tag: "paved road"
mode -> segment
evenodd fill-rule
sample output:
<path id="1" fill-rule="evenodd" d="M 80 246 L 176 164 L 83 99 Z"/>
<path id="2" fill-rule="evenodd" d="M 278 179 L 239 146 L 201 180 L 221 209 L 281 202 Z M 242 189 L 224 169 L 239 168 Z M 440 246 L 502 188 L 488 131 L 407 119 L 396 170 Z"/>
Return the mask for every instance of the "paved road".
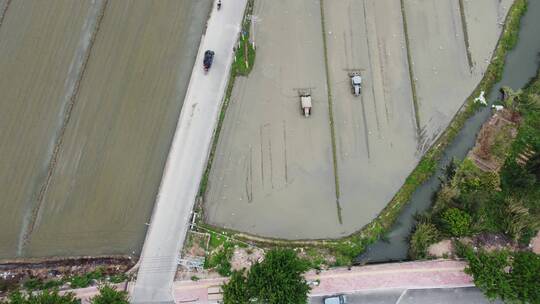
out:
<path id="1" fill-rule="evenodd" d="M 348 304 L 359 304 L 363 303 L 378 304 L 454 304 L 465 303 L 472 304 L 503 303 L 500 301 L 490 302 L 477 287 L 466 287 L 464 288 L 444 288 L 422 289 L 400 289 L 390 290 L 368 291 L 359 292 L 354 294 L 346 295 Z M 323 304 L 323 297 L 314 297 L 310 299 L 310 304 Z"/>
<path id="2" fill-rule="evenodd" d="M 459 301 L 455 303 L 485 303 L 485 300 L 477 290 L 473 288 L 472 278 L 463 272 L 466 263 L 460 261 L 444 260 L 433 260 L 429 261 L 423 261 L 383 264 L 353 267 L 349 270 L 345 268 L 335 268 L 317 273 L 311 271 L 306 274 L 306 279 L 310 281 L 319 280 L 320 284 L 311 290 L 311 303 L 321 303 L 324 296 L 340 293 L 348 294 L 352 303 L 395 303 L 401 297 L 400 303 L 449 303 L 444 300 L 451 296 Z M 227 279 L 222 277 L 210 279 L 202 279 L 198 281 L 175 281 L 172 286 L 174 300 L 178 303 L 216 303 L 216 299 L 220 297 L 219 286 Z M 83 304 L 87 304 L 89 299 L 98 293 L 96 286 L 87 288 L 71 290 L 76 293 L 77 297 L 83 300 Z M 118 284 L 118 288 L 124 288 L 125 284 Z"/>
<path id="3" fill-rule="evenodd" d="M 463 272 L 465 266 L 464 262 L 448 260 L 435 260 L 433 261 L 425 261 L 383 264 L 354 267 L 350 270 L 346 268 L 336 268 L 318 273 L 311 271 L 306 274 L 306 279 L 310 281 L 320 280 L 320 284 L 311 290 L 311 296 L 314 300 L 320 299 L 324 296 L 339 293 L 364 295 L 361 293 L 379 292 L 384 293 L 383 289 L 389 292 L 399 290 L 398 298 L 404 290 L 440 288 L 457 288 L 473 286 L 472 278 Z M 196 282 L 190 281 L 178 281 L 174 283 L 175 300 L 181 303 L 213 303 L 210 291 L 223 283 L 224 277 L 215 279 L 203 279 Z M 410 295 L 409 291 L 403 295 Z"/>
<path id="4" fill-rule="evenodd" d="M 228 1 L 219 12 L 214 9 L 209 19 L 207 30 L 201 44 L 168 158 L 142 253 L 138 277 L 132 295 L 133 303 L 173 303 L 172 285 L 177 265 L 177 259 L 186 234 L 189 219 L 206 161 L 229 73 L 232 60 L 232 50 L 237 38 L 246 3 L 246 0 Z M 209 73 L 205 74 L 202 69 L 202 55 L 207 48 L 216 52 L 214 63 Z"/>

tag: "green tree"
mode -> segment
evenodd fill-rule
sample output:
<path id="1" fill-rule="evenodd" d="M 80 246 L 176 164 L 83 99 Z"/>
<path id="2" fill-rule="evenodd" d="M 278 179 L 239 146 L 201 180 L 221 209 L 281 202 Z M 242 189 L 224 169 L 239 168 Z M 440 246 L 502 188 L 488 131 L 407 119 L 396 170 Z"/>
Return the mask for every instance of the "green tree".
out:
<path id="1" fill-rule="evenodd" d="M 516 298 L 519 301 L 534 303 L 540 303 L 540 256 L 537 255 L 531 252 L 519 252 L 515 254 L 510 275 L 511 286 L 513 287 Z"/>
<path id="2" fill-rule="evenodd" d="M 531 173 L 525 168 L 520 165 L 513 159 L 508 159 L 502 169 L 502 181 L 505 188 L 510 189 L 514 189 L 516 188 L 521 189 L 525 189 L 532 188 L 535 184 L 537 182 L 536 177 L 533 173 Z M 509 157 L 516 157 L 514 154 Z"/>
<path id="3" fill-rule="evenodd" d="M 109 285 L 104 285 L 99 288 L 100 294 L 92 298 L 91 301 L 92 304 L 129 304 L 128 293 L 125 291 L 118 291 L 113 287 Z"/>
<path id="4" fill-rule="evenodd" d="M 500 298 L 506 302 L 531 303 L 540 303 L 540 256 L 530 252 L 518 252 L 510 253 L 505 251 L 487 252 L 482 251 L 478 252 L 474 252 L 469 246 L 464 249 L 464 255 L 470 264 L 464 271 L 473 276 L 475 285 L 490 299 Z"/>
<path id="5" fill-rule="evenodd" d="M 512 289 L 507 279 L 505 269 L 509 262 L 509 254 L 505 252 L 484 253 L 486 252 L 475 253 L 470 247 L 465 250 L 465 256 L 469 263 L 468 267 L 464 271 L 473 276 L 475 285 L 484 292 L 485 296 L 492 300 L 500 297 L 503 299 L 514 298 Z"/>
<path id="6" fill-rule="evenodd" d="M 470 226 L 471 228 L 472 219 L 470 215 L 466 212 L 456 208 L 449 208 L 443 213 L 441 218 L 443 225 L 444 229 L 451 235 L 457 237 L 469 235 L 471 231 Z"/>
<path id="7" fill-rule="evenodd" d="M 298 304 L 307 302 L 307 294 L 310 289 L 302 275 L 308 268 L 308 264 L 304 261 L 299 259 L 294 251 L 289 249 L 276 249 L 268 252 L 262 263 L 256 263 L 251 267 L 248 278 L 249 293 L 261 302 L 272 304 L 285 303 Z"/>
<path id="8" fill-rule="evenodd" d="M 270 304 L 279 304 L 283 303 L 298 304 L 302 304 L 307 303 L 308 295 L 310 288 L 302 275 L 308 268 L 309 263 L 305 260 L 299 259 L 294 251 L 289 249 L 274 249 L 268 251 L 263 261 L 255 263 L 248 272 L 246 276 L 241 272 L 234 272 L 229 282 L 223 286 L 223 296 L 225 304 L 261 303 Z"/>
<path id="9" fill-rule="evenodd" d="M 10 294 L 6 300 L 0 303 L 5 304 L 79 304 L 82 302 L 78 299 L 76 299 L 74 293 L 67 293 L 63 295 L 59 294 L 58 290 L 49 290 L 37 293 L 29 294 L 23 294 L 19 291 L 16 291 Z"/>
<path id="10" fill-rule="evenodd" d="M 224 303 L 231 304 L 244 304 L 249 303 L 249 299 L 250 297 L 248 291 L 247 280 L 244 274 L 244 271 L 233 271 L 230 279 L 228 283 L 222 286 L 223 292 L 223 299 Z"/>

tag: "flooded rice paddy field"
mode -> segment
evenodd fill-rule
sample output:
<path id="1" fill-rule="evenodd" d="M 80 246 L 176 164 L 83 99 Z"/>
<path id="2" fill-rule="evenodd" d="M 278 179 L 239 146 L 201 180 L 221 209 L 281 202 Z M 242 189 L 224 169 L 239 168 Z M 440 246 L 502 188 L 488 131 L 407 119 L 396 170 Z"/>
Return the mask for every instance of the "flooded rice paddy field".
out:
<path id="1" fill-rule="evenodd" d="M 0 202 L 0 240 L 0 257 L 12 257 L 17 254 L 21 232 L 40 190 L 42 182 L 47 174 L 48 164 L 53 151 L 55 138 L 63 123 L 63 113 L 69 101 L 69 93 L 65 85 L 72 80 L 77 50 L 84 34 L 84 24 L 91 8 L 90 2 L 56 1 L 50 3 L 42 1 L 12 1 L 6 14 L 0 30 L 0 69 L 2 76 L 0 83 L 0 137 L 2 141 L 0 148 L 1 161 L 0 166 L 0 191 L 2 195 Z M 23 19 L 17 16 L 30 16 Z"/>
<path id="2" fill-rule="evenodd" d="M 257 25 L 256 32 L 258 42 L 256 63 L 253 70 L 248 78 L 237 78 L 219 141 L 210 178 L 207 195 L 206 214 L 210 223 L 258 234 L 282 236 L 286 230 L 294 237 L 304 238 L 309 232 L 325 235 L 338 219 L 335 200 L 331 137 L 328 122 L 328 109 L 324 60 L 324 51 L 321 33 L 320 10 L 318 1 L 255 1 L 255 12 L 261 20 Z M 301 114 L 297 89 L 308 88 L 312 92 L 313 112 L 309 118 L 304 118 Z M 308 213 L 318 221 L 301 221 Z"/>
<path id="3" fill-rule="evenodd" d="M 327 24 L 328 55 L 335 114 L 336 138 L 336 146 L 338 154 L 338 169 L 341 194 L 340 199 L 343 217 L 343 224 L 339 226 L 339 236 L 345 236 L 372 220 L 398 189 L 417 161 L 415 116 L 409 78 L 404 34 L 402 28 L 400 1 L 340 1 L 338 6 L 331 2 L 325 2 L 325 20 Z M 359 69 L 364 81 L 362 93 L 358 98 L 352 94 L 347 69 Z"/>
<path id="4" fill-rule="evenodd" d="M 463 26 L 459 1 L 453 0 L 437 1 L 407 0 L 405 4 L 405 14 L 408 25 L 408 32 L 414 81 L 416 87 L 421 135 L 422 150 L 426 150 L 446 127 L 454 115 L 481 79 L 491 57 L 491 53 L 496 45 L 506 14 L 512 2 L 508 0 L 504 1 L 494 0 L 464 1 L 463 9 L 466 26 Z M 467 57 L 467 42 L 470 46 L 471 62 Z M 464 35 L 464 27 L 470 35 Z"/>
<path id="5" fill-rule="evenodd" d="M 80 1 L 57 0 L 53 1 L 11 1 L 0 29 L 0 69 L 6 76 L 0 82 L 0 135 L 1 141 L 0 192 L 3 198 L 0 202 L 0 258 L 126 254 L 140 251 L 161 177 L 163 168 L 210 5 L 210 1 Z"/>
<path id="6" fill-rule="evenodd" d="M 324 56 L 318 49 L 322 44 L 320 1 L 303 1 L 294 5 L 284 1 L 260 1 L 255 3 L 257 55 L 255 66 L 249 77 L 237 79 L 220 136 L 205 198 L 205 217 L 210 224 L 261 236 L 294 239 L 336 238 L 350 234 L 368 224 L 388 203 L 428 147 L 444 129 L 480 79 L 487 65 L 482 60 L 491 56 L 501 30 L 500 25 L 512 1 L 481 0 L 473 4 L 465 0 L 463 10 L 467 26 L 463 27 L 459 0 L 429 1 L 406 0 L 402 9 L 400 1 L 353 0 L 334 2 L 324 1 L 325 37 L 327 42 L 328 80 L 330 87 L 335 130 L 335 147 L 339 188 L 339 200 L 336 194 L 332 155 L 332 146 Z M 313 116 L 306 119 L 299 114 L 299 98 L 293 88 L 313 87 Z M 364 80 L 362 96 L 352 96 L 348 71 L 359 70 Z M 463 28 L 468 31 L 472 65 L 468 61 Z M 408 55 L 403 18 L 403 11 L 408 25 L 407 32 L 410 46 Z M 413 84 L 417 94 L 417 106 L 412 96 Z M 414 82 L 410 78 L 410 66 Z"/>

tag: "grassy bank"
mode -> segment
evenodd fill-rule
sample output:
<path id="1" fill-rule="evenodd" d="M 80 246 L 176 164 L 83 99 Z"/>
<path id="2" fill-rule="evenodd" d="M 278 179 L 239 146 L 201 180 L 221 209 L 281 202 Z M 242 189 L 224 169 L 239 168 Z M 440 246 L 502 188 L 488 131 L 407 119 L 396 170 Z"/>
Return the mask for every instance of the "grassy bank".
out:
<path id="1" fill-rule="evenodd" d="M 333 256 L 333 265 L 342 265 L 351 264 L 354 258 L 364 251 L 367 246 L 383 236 L 395 221 L 402 209 L 408 202 L 415 190 L 435 173 L 438 161 L 447 145 L 454 139 L 463 126 L 466 120 L 474 114 L 479 107 L 473 100 L 483 91 L 488 93 L 496 82 L 500 80 L 502 73 L 507 52 L 513 48 L 517 42 L 520 21 L 527 8 L 527 0 L 516 0 L 509 10 L 501 36 L 492 55 L 492 59 L 481 81 L 455 116 L 448 127 L 435 143 L 425 154 L 416 167 L 406 179 L 403 185 L 388 204 L 374 220 L 359 231 L 347 237 L 337 240 L 317 240 L 293 241 L 265 238 L 248 235 L 215 227 L 200 223 L 206 229 L 218 232 L 226 232 L 234 238 L 263 247 L 276 246 L 282 246 L 312 248 L 316 248 L 318 253 L 317 258 L 329 254 Z M 201 187 L 201 195 L 204 194 L 209 168 L 205 174 L 204 183 Z M 224 110 L 230 95 L 229 91 L 224 104 Z M 234 81 L 234 77 L 231 77 L 230 90 Z M 222 116 L 220 120 L 217 133 L 221 127 Z M 213 155 L 215 147 L 211 150 Z"/>
<path id="2" fill-rule="evenodd" d="M 240 36 L 238 47 L 235 52 L 234 60 L 232 66 L 232 70 L 234 70 L 236 75 L 245 76 L 249 74 L 253 67 L 255 60 L 255 49 L 253 45 L 249 40 L 249 34 L 245 34 Z"/>

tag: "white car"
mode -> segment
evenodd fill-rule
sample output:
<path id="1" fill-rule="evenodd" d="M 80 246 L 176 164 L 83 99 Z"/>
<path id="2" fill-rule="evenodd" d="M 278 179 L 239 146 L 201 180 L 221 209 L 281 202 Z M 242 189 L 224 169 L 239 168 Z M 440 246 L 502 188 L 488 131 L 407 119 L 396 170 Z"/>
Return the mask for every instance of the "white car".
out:
<path id="1" fill-rule="evenodd" d="M 346 296 L 344 295 L 333 295 L 335 296 L 331 296 L 323 298 L 324 304 L 346 304 Z"/>

